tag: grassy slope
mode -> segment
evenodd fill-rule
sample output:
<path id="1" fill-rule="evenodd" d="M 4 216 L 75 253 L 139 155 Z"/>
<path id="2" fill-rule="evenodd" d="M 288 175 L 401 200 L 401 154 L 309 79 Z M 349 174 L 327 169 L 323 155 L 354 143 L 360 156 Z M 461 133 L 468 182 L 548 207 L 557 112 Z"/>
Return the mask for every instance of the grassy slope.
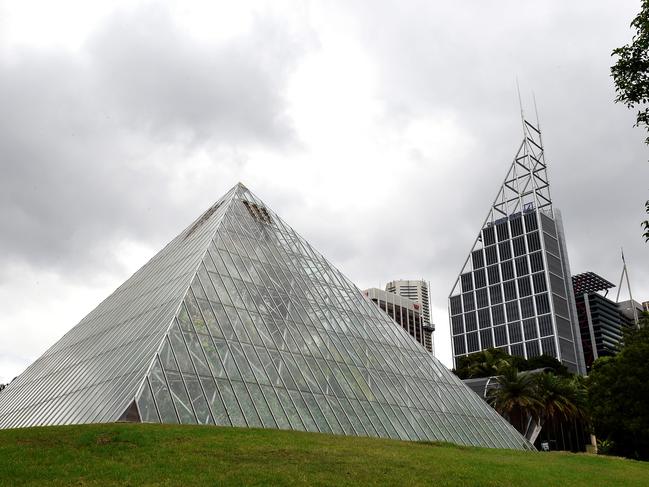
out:
<path id="1" fill-rule="evenodd" d="M 621 459 L 562 453 L 532 453 L 459 447 L 450 445 L 416 443 L 269 430 L 207 427 L 111 424 L 0 431 L 0 485 L 61 485 L 65 484 L 86 485 L 207 485 L 224 484 L 293 485 L 369 485 L 398 484 L 402 485 L 433 484 L 437 486 L 456 485 L 568 486 L 649 485 L 649 464 Z"/>

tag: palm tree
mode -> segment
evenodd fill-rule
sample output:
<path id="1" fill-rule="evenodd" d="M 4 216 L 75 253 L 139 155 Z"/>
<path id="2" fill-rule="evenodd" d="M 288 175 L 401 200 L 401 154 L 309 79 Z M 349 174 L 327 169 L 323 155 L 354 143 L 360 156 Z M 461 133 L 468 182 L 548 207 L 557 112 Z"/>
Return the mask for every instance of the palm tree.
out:
<path id="1" fill-rule="evenodd" d="M 469 378 L 482 377 L 490 377 L 499 375 L 504 368 L 510 368 L 511 364 L 507 360 L 505 355 L 499 350 L 495 349 L 486 349 L 481 352 L 481 358 L 469 367 Z"/>
<path id="2" fill-rule="evenodd" d="M 526 420 L 529 416 L 534 419 L 538 419 L 542 405 L 539 399 L 536 380 L 533 374 L 525 373 L 519 373 L 515 367 L 501 369 L 500 374 L 496 379 L 497 386 L 488 393 L 488 402 L 516 428 L 524 436 L 526 432 Z"/>
<path id="3" fill-rule="evenodd" d="M 568 378 L 559 377 L 552 373 L 542 373 L 536 375 L 538 399 L 541 404 L 541 418 L 549 420 L 569 420 L 577 418 L 581 413 L 579 406 L 580 401 L 578 389 L 574 381 Z"/>

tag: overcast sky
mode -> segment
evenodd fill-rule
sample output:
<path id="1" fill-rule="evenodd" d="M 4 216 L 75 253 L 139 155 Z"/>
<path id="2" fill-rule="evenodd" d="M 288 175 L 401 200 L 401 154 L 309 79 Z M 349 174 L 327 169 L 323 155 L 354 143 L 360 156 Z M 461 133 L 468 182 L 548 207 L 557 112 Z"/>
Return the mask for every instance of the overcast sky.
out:
<path id="1" fill-rule="evenodd" d="M 562 209 L 573 274 L 591 270 L 616 283 L 621 272 L 620 247 L 624 246 L 636 300 L 649 300 L 649 247 L 641 238 L 644 201 L 649 198 L 649 154 L 631 111 L 613 103 L 614 91 L 609 73 L 612 49 L 630 41 L 629 23 L 641 4 L 639 0 L 579 1 L 432 1 L 174 2 L 0 1 L 0 345 L 0 383 L 11 380 L 235 183 L 241 180 L 361 288 L 379 286 L 394 278 L 430 279 L 437 357 L 451 366 L 446 299 L 522 137 L 516 88 L 518 78 L 526 111 L 533 113 L 532 91 L 537 99 L 555 207 Z"/>

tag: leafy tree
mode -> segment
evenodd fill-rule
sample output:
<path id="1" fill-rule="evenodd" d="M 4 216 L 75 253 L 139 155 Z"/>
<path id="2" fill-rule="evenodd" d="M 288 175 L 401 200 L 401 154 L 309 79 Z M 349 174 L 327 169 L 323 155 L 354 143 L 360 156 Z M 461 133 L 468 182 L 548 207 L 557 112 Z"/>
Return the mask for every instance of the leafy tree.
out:
<path id="1" fill-rule="evenodd" d="M 490 405 L 510 422 L 521 434 L 525 435 L 526 425 L 526 421 L 529 416 L 535 419 L 539 417 L 543 406 L 539 398 L 536 385 L 536 379 L 533 374 L 519 373 L 516 368 L 510 367 L 501 371 L 501 375 L 496 378 L 497 387 L 489 391 L 487 399 Z"/>
<path id="2" fill-rule="evenodd" d="M 615 86 L 616 94 L 615 102 L 624 103 L 628 108 L 637 109 L 636 118 L 636 126 L 643 126 L 649 130 L 649 6 L 649 0 L 642 0 L 640 11 L 630 24 L 635 33 L 630 44 L 614 49 L 612 54 L 618 57 L 616 63 L 612 66 L 611 71 Z M 643 235 L 646 241 L 649 242 L 649 220 L 645 220 L 641 225 L 645 231 Z M 649 214 L 649 201 L 645 205 L 646 213 Z M 649 145 L 649 136 L 644 141 Z"/>
<path id="3" fill-rule="evenodd" d="M 494 348 L 490 348 L 460 358 L 458 361 L 458 367 L 454 372 L 462 379 L 498 376 L 503 368 L 507 368 L 511 366 L 511 356 L 505 352 Z"/>
<path id="4" fill-rule="evenodd" d="M 599 358 L 594 363 L 588 380 L 589 386 L 588 394 L 593 424 L 599 438 L 608 440 L 612 444 L 611 451 L 616 454 L 649 461 L 649 318 L 646 312 L 643 317 L 643 325 L 638 329 L 630 329 L 625 333 L 624 344 L 616 356 Z"/>
<path id="5" fill-rule="evenodd" d="M 566 377 L 571 375 L 566 366 L 565 366 L 557 359 L 548 355 L 543 355 L 531 358 L 526 361 L 525 368 L 519 369 L 522 370 L 549 369 L 555 374 L 559 376 L 564 376 Z"/>
<path id="6" fill-rule="evenodd" d="M 541 405 L 540 411 L 543 419 L 562 421 L 580 418 L 584 418 L 586 409 L 585 404 L 586 389 L 579 381 L 570 377 L 564 377 L 556 375 L 552 373 L 541 373 L 536 375 L 538 399 Z"/>
<path id="7" fill-rule="evenodd" d="M 500 374 L 503 369 L 513 367 L 520 371 L 540 369 L 551 369 L 556 375 L 567 376 L 571 374 L 566 367 L 554 357 L 543 355 L 529 359 L 518 356 L 512 356 L 501 350 L 494 348 L 489 348 L 484 350 L 467 355 L 458 359 L 457 367 L 453 372 L 462 379 L 478 378 L 496 376 Z"/>

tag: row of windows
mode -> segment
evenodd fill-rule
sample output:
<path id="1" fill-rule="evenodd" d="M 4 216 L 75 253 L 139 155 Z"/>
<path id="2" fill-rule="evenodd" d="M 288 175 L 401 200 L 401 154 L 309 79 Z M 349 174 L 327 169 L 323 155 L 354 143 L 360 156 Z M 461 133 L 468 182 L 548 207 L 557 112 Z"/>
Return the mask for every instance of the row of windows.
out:
<path id="1" fill-rule="evenodd" d="M 461 275 L 461 284 L 462 292 L 466 292 L 500 282 L 512 279 L 517 276 L 524 276 L 544 270 L 544 265 L 542 252 L 534 252 L 528 256 L 519 257 L 513 260 L 505 261 L 499 264 L 491 265 L 486 268 L 477 269 L 472 272 L 468 272 Z M 560 261 L 548 254 L 548 260 L 552 259 L 552 263 L 553 269 L 557 264 L 561 270 Z M 557 275 L 561 276 L 563 275 L 560 271 Z"/>
<path id="2" fill-rule="evenodd" d="M 494 335 L 496 342 L 492 341 L 491 334 L 487 335 L 479 334 L 482 341 L 482 348 L 480 348 L 478 340 L 478 333 L 467 335 L 466 346 L 462 337 L 454 337 L 454 354 L 456 357 L 476 352 L 482 349 L 491 348 L 497 348 L 515 356 L 530 358 L 536 357 L 542 355 L 546 355 L 557 358 L 557 352 L 554 338 L 550 337 L 539 340 L 535 339 L 523 342 L 512 344 L 508 347 L 505 342 L 500 343 L 494 327 Z"/>
<path id="3" fill-rule="evenodd" d="M 483 249 L 474 250 L 472 253 L 472 263 L 474 269 L 482 268 L 486 265 L 490 265 L 510 259 L 514 256 L 522 256 L 527 253 L 541 250 L 541 244 L 538 230 L 526 236 L 527 242 L 527 249 L 525 243 L 525 237 L 519 237 L 515 238 L 511 241 L 502 242 L 496 245 L 487 246 Z"/>
<path id="4" fill-rule="evenodd" d="M 553 329 L 551 315 L 545 314 L 536 318 L 532 317 L 523 319 L 522 323 L 518 317 L 513 322 L 509 322 L 507 325 L 509 332 L 509 342 L 514 342 L 521 341 L 523 331 L 526 340 L 528 339 L 553 335 Z M 469 313 L 464 316 L 464 322 L 461 316 L 452 317 L 452 329 L 453 335 L 457 335 L 474 332 L 478 330 L 475 313 Z M 480 321 L 480 313 L 478 320 L 480 324 L 479 329 L 489 329 L 493 325 L 488 322 L 488 314 L 486 322 Z M 493 324 L 494 329 L 504 326 L 505 321 L 494 319 Z M 524 325 L 521 329 L 521 323 Z"/>
<path id="5" fill-rule="evenodd" d="M 484 245 L 492 245 L 496 243 L 496 235 L 500 243 L 513 237 L 519 236 L 524 234 L 523 219 L 525 223 L 525 229 L 528 233 L 538 229 L 538 223 L 535 212 L 524 214 L 524 218 L 520 218 L 520 214 L 515 216 L 513 215 L 509 217 L 509 221 L 506 220 L 487 227 L 482 230 L 482 237 Z"/>
<path id="6" fill-rule="evenodd" d="M 469 292 L 456 296 L 451 296 L 450 301 L 451 315 L 457 315 L 463 312 L 471 311 L 513 300 L 530 296 L 533 294 L 543 293 L 547 291 L 547 285 L 544 273 L 538 273 L 530 276 L 525 276 L 514 280 L 503 282 L 502 287 L 499 285 L 494 285 L 487 288 L 478 289 L 475 293 Z"/>

